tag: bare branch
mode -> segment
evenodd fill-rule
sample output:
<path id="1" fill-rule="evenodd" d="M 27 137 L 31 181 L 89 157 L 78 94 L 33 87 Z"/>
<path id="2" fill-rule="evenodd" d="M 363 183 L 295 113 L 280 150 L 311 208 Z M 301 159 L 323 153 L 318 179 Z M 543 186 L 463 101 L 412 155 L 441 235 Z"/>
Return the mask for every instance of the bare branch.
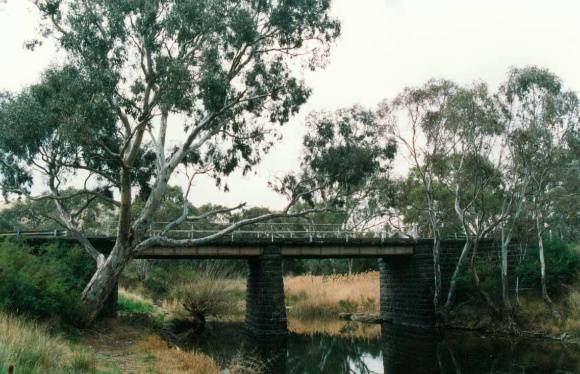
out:
<path id="1" fill-rule="evenodd" d="M 266 214 L 253 218 L 244 219 L 233 224 L 215 233 L 202 238 L 186 239 L 175 239 L 159 236 L 154 236 L 143 241 L 135 248 L 134 253 L 137 255 L 141 251 L 154 246 L 170 246 L 183 247 L 199 245 L 223 237 L 223 236 L 244 226 L 277 218 L 290 218 L 303 217 L 310 214 L 331 211 L 331 209 L 325 208 L 315 208 L 296 213 L 288 213 L 284 212 L 280 213 L 272 213 Z"/>

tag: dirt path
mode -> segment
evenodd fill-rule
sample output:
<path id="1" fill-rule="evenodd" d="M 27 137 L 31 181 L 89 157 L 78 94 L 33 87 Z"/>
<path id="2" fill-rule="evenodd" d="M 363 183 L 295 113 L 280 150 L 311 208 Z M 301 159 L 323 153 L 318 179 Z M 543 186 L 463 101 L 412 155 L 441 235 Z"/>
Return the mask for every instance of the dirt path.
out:
<path id="1" fill-rule="evenodd" d="M 152 333 L 149 329 L 139 326 L 134 326 L 127 324 L 115 319 L 109 319 L 100 322 L 98 326 L 84 333 L 79 343 L 91 348 L 95 352 L 98 363 L 98 369 L 110 373 L 157 373 L 155 356 L 140 349 L 140 343 L 149 337 Z"/>

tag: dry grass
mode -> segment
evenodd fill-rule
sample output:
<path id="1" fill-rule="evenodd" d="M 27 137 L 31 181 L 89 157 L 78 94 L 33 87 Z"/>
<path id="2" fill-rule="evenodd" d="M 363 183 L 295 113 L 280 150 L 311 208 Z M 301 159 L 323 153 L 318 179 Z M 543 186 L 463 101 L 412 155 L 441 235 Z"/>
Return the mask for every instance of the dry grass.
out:
<path id="1" fill-rule="evenodd" d="M 285 290 L 289 311 L 289 315 L 297 317 L 308 318 L 335 316 L 342 312 L 378 313 L 379 309 L 380 282 L 378 271 L 352 275 L 315 276 L 309 275 L 284 278 Z"/>
<path id="2" fill-rule="evenodd" d="M 245 355 L 240 351 L 231 359 L 228 365 L 227 372 L 233 374 L 259 374 L 267 372 L 267 368 L 264 362 L 254 357 Z"/>
<path id="3" fill-rule="evenodd" d="M 580 333 L 580 284 L 577 284 L 564 299 L 559 301 L 555 306 L 562 318 L 560 320 L 555 319 L 549 308 L 541 298 L 535 297 L 520 297 L 520 305 L 518 309 L 518 317 L 524 324 L 524 328 L 531 330 L 538 330 L 553 335 L 559 335 L 565 332 L 573 332 Z"/>
<path id="4" fill-rule="evenodd" d="M 191 315 L 208 317 L 209 316 L 221 316 L 239 313 L 239 296 L 235 289 L 233 289 L 230 281 L 217 279 L 204 279 L 195 283 L 181 284 L 174 288 L 171 293 L 169 300 L 173 302 L 179 302 Z"/>
<path id="5" fill-rule="evenodd" d="M 195 281 L 176 285 L 172 289 L 168 298 L 163 301 L 162 308 L 173 316 L 178 317 L 185 315 L 201 316 L 206 317 L 218 317 L 227 319 L 242 316 L 245 306 L 245 279 L 218 278 L 211 275 L 198 277 Z"/>
<path id="6" fill-rule="evenodd" d="M 9 366 L 13 365 L 18 373 L 46 373 L 50 372 L 69 373 L 93 372 L 95 368 L 95 357 L 90 353 L 85 351 L 73 350 L 67 342 L 60 338 L 51 336 L 45 327 L 37 324 L 4 314 L 0 314 L 0 372 L 7 372 Z"/>
<path id="7" fill-rule="evenodd" d="M 136 350 L 153 355 L 156 360 L 156 368 L 158 373 L 177 373 L 208 374 L 219 373 L 220 369 L 217 363 L 211 358 L 205 354 L 194 352 L 187 352 L 176 349 L 170 348 L 162 339 L 154 335 L 152 335 L 137 343 Z"/>
<path id="8" fill-rule="evenodd" d="M 373 340 L 381 337 L 381 324 L 367 324 L 355 322 L 349 322 L 340 320 L 335 318 L 310 319 L 288 318 L 288 328 L 290 332 L 296 333 L 302 335 L 312 335 L 323 334 L 331 336 L 348 337 Z"/>
<path id="9" fill-rule="evenodd" d="M 289 316 L 305 318 L 337 317 L 340 312 L 351 312 L 375 314 L 379 311 L 379 292 L 380 285 L 378 272 L 369 272 L 352 275 L 341 275 L 319 276 L 307 275 L 288 277 L 284 278 L 286 301 L 286 305 L 289 309 Z M 186 312 L 183 304 L 190 304 L 190 309 L 199 309 L 207 315 L 217 314 L 221 319 L 230 319 L 242 316 L 245 309 L 246 280 L 242 278 L 231 278 L 221 279 L 214 277 L 199 277 L 194 281 L 175 287 L 170 297 L 163 302 L 161 308 L 171 314 L 179 316 Z"/>

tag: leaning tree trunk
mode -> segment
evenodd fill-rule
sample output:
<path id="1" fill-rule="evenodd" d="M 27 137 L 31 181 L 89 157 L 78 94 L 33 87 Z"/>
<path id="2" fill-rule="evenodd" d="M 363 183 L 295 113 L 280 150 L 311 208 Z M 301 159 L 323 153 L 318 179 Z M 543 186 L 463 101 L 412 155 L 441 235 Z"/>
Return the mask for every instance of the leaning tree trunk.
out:
<path id="1" fill-rule="evenodd" d="M 116 285 L 121 274 L 125 266 L 130 259 L 129 250 L 120 247 L 116 245 L 111 253 L 103 265 L 99 267 L 83 291 L 81 299 L 83 305 L 86 309 L 85 324 L 90 325 L 96 320 L 103 308 L 108 298 Z"/>
<path id="2" fill-rule="evenodd" d="M 476 289 L 488 306 L 492 311 L 495 315 L 499 315 L 499 312 L 492 299 L 490 295 L 482 288 L 475 261 L 476 260 L 479 242 L 479 238 L 474 241 L 473 247 L 470 266 L 474 283 Z"/>
<path id="3" fill-rule="evenodd" d="M 433 253 L 434 277 L 434 288 L 433 303 L 436 314 L 439 312 L 439 304 L 441 296 L 442 285 L 441 278 L 440 255 L 440 244 L 441 242 L 438 234 L 435 234 L 434 237 L 432 255 Z"/>
<path id="4" fill-rule="evenodd" d="M 463 268 L 465 261 L 467 260 L 471 244 L 469 237 L 466 237 L 466 241 L 463 248 L 451 279 L 447 296 L 447 299 L 444 308 L 445 312 L 449 312 L 453 304 L 457 285 L 457 281 L 460 274 Z"/>

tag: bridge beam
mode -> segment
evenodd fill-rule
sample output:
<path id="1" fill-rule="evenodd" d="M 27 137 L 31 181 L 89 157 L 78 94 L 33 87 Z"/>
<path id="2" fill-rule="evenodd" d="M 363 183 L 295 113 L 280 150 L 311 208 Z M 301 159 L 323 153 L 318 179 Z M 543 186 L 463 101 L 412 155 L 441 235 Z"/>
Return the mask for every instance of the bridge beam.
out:
<path id="1" fill-rule="evenodd" d="M 282 257 L 280 253 L 280 249 L 275 247 L 269 247 L 264 249 L 263 253 L 260 257 L 249 259 L 249 272 L 247 280 L 246 307 L 246 328 L 249 333 L 256 336 L 264 336 L 283 335 L 287 334 L 287 324 L 284 295 L 284 289 L 282 271 Z"/>
<path id="2" fill-rule="evenodd" d="M 414 256 L 394 256 L 379 258 L 380 280 L 380 316 L 383 321 L 395 324 L 429 328 L 433 326 L 435 321 L 435 315 L 433 303 L 433 263 L 430 244 L 416 244 Z"/>

